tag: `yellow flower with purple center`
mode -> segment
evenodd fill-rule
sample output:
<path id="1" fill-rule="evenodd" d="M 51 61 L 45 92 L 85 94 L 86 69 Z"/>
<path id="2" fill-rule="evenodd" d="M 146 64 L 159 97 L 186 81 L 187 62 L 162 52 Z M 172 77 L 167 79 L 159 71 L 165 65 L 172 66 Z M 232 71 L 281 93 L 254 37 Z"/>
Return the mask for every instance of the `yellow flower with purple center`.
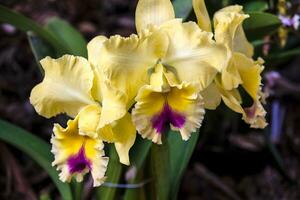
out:
<path id="1" fill-rule="evenodd" d="M 59 124 L 55 124 L 53 130 L 54 133 L 51 140 L 52 145 L 52 152 L 55 156 L 55 161 L 51 164 L 57 165 L 57 169 L 61 171 L 60 176 L 60 180 L 69 182 L 74 175 L 77 181 L 82 181 L 84 175 L 90 171 L 92 175 L 94 182 L 94 186 L 99 186 L 104 182 L 105 178 L 105 173 L 108 162 L 108 158 L 104 156 L 103 143 L 96 135 L 93 137 L 87 135 L 79 130 L 81 120 L 79 119 L 85 117 L 86 111 L 82 111 L 74 120 L 69 120 L 67 128 L 62 128 Z"/>
<path id="2" fill-rule="evenodd" d="M 134 125 L 129 114 L 125 115 L 113 124 L 98 128 L 102 112 L 101 102 L 95 96 L 101 96 L 96 89 L 102 87 L 100 81 L 96 79 L 94 70 L 89 61 L 84 58 L 68 55 L 66 55 L 60 58 L 54 59 L 47 57 L 40 61 L 45 72 L 45 76 L 42 82 L 35 87 L 31 93 L 30 100 L 37 112 L 41 115 L 49 118 L 61 113 L 65 113 L 74 120 L 69 120 L 67 127 L 63 128 L 56 123 L 53 130 L 54 134 L 51 141 L 53 145 L 52 151 L 55 156 L 55 160 L 52 164 L 56 165 L 61 172 L 60 177 L 62 181 L 70 181 L 71 176 L 76 176 L 78 180 L 82 180 L 82 176 L 90 170 L 94 179 L 94 187 L 103 183 L 107 162 L 107 158 L 103 157 L 104 154 L 102 141 L 114 143 L 120 159 L 121 163 L 129 165 L 129 151 L 135 140 L 136 134 Z"/>
<path id="3" fill-rule="evenodd" d="M 187 83 L 178 83 L 173 73 L 168 71 L 160 64 L 156 66 L 155 71 L 150 78 L 150 85 L 146 85 L 141 88 L 136 98 L 137 102 L 132 112 L 133 120 L 139 133 L 145 138 L 151 139 L 155 143 L 162 144 L 162 135 L 169 126 L 174 130 L 179 130 L 183 140 L 189 139 L 191 133 L 196 131 L 201 125 L 205 111 L 204 111 L 202 98 L 199 93 L 199 89 L 197 86 Z"/>
<path id="4" fill-rule="evenodd" d="M 267 125 L 265 118 L 266 113 L 262 105 L 265 96 L 261 90 L 261 75 L 260 75 L 264 68 L 262 59 L 260 58 L 256 61 L 252 60 L 253 52 L 253 46 L 248 41 L 243 30 L 242 25 L 243 21 L 250 16 L 242 12 L 242 6 L 228 6 L 216 12 L 213 19 L 215 34 L 215 39 L 218 44 L 224 44 L 228 51 L 228 63 L 219 72 L 216 76 L 214 82 L 201 93 L 203 95 L 205 103 L 205 107 L 209 109 L 215 109 L 220 104 L 221 100 L 230 108 L 234 111 L 242 114 L 242 118 L 254 128 L 263 128 Z M 193 0 L 194 10 L 198 19 L 198 25 L 202 28 L 212 27 L 211 26 L 210 20 L 203 20 L 203 16 L 209 19 L 205 5 L 204 0 Z M 242 107 L 242 99 L 238 90 L 241 85 L 252 99 L 254 104 L 250 107 Z"/>
<path id="5" fill-rule="evenodd" d="M 192 94 L 186 94 L 187 96 L 181 98 L 191 98 L 197 96 L 196 94 L 205 89 L 213 80 L 218 71 L 225 65 L 227 57 L 227 51 L 224 45 L 218 44 L 212 39 L 214 35 L 200 29 L 196 23 L 192 22 L 183 23 L 181 19 L 175 19 L 174 12 L 171 2 L 168 0 L 157 1 L 153 0 L 139 0 L 136 12 L 136 24 L 138 35 L 132 35 L 126 38 L 119 36 L 114 36 L 108 39 L 102 36 L 98 36 L 91 41 L 89 45 L 90 52 L 95 52 L 93 58 L 89 59 L 99 73 L 98 77 L 105 82 L 102 89 L 102 95 L 103 117 L 100 121 L 99 128 L 112 123 L 125 115 L 137 100 L 136 111 L 140 111 L 137 107 L 140 103 L 142 94 L 150 91 L 144 87 L 153 87 L 155 81 L 151 81 L 152 77 L 151 72 L 159 66 L 161 66 L 170 74 L 172 73 L 177 82 L 169 83 L 169 92 L 153 90 L 153 93 L 159 93 L 165 97 L 166 93 L 175 94 L 182 94 L 190 90 L 190 86 L 185 85 L 197 85 Z M 160 110 L 157 110 L 156 117 L 152 119 L 152 129 L 155 125 L 157 134 L 163 130 L 164 124 L 169 123 L 180 130 L 185 127 L 191 114 L 189 111 L 190 106 L 177 106 L 175 110 L 168 104 L 161 104 L 157 99 L 153 99 L 152 105 L 163 105 Z M 134 114 L 133 120 L 138 128 L 139 133 L 143 135 L 143 129 L 137 121 Z M 191 132 L 195 130 L 194 128 L 185 128 L 187 133 L 182 134 L 186 140 Z M 174 121 L 180 118 L 181 124 Z M 199 116 L 199 122 L 203 117 Z M 201 103 L 197 106 L 202 108 Z"/>

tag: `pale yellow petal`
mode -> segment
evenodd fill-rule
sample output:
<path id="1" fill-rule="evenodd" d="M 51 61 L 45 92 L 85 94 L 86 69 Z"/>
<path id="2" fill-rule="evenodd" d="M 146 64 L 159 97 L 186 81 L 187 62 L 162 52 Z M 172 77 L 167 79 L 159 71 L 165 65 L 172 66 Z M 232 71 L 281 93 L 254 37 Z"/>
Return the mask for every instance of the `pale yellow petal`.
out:
<path id="1" fill-rule="evenodd" d="M 157 32 L 145 38 L 140 38 L 136 35 L 132 35 L 128 38 L 117 36 L 112 37 L 104 43 L 103 49 L 101 52 L 98 66 L 99 71 L 103 72 L 104 76 L 102 94 L 103 98 L 102 105 L 103 106 L 102 115 L 100 123 L 100 127 L 102 127 L 109 123 L 121 118 L 127 113 L 127 109 L 134 103 L 134 99 L 140 87 L 148 83 L 149 82 L 148 69 L 154 67 L 160 57 L 164 55 L 167 49 L 168 41 L 167 37 L 165 34 Z"/>
<path id="2" fill-rule="evenodd" d="M 170 126 L 175 130 L 177 130 L 180 132 L 182 139 L 186 141 L 190 138 L 192 133 L 198 134 L 196 132 L 201 126 L 202 122 L 204 118 L 205 111 L 203 106 L 204 104 L 202 97 L 200 96 L 198 88 L 190 84 L 186 83 L 183 83 L 173 88 L 168 94 L 167 97 L 167 102 L 171 109 L 175 112 L 181 113 L 185 118 L 185 122 L 183 126 L 179 128 L 174 128 L 174 126 Z"/>
<path id="3" fill-rule="evenodd" d="M 102 75 L 100 70 L 99 72 L 99 67 L 95 67 L 101 62 L 99 60 L 102 49 L 104 42 L 108 39 L 104 36 L 97 36 L 90 41 L 87 46 L 88 54 L 88 60 L 91 64 L 95 72 L 94 75 L 94 82 L 92 90 L 92 95 L 94 99 L 101 102 L 102 101 L 101 82 L 103 78 L 101 77 Z"/>
<path id="4" fill-rule="evenodd" d="M 108 40 L 107 37 L 100 35 L 95 37 L 89 42 L 87 46 L 88 54 L 88 59 L 90 63 L 94 66 L 97 66 L 100 61 L 99 61 L 102 48 L 104 44 L 104 42 Z"/>
<path id="5" fill-rule="evenodd" d="M 215 13 L 214 18 L 215 38 L 218 43 L 220 43 L 224 44 L 230 49 L 233 51 L 242 53 L 249 57 L 253 57 L 253 46 L 248 41 L 245 35 L 244 31 L 242 27 L 242 24 L 245 19 L 249 17 L 249 15 L 243 13 L 242 10 L 242 6 L 236 6 L 238 5 L 234 6 L 229 6 L 222 9 Z"/>
<path id="6" fill-rule="evenodd" d="M 94 103 L 90 93 L 92 88 L 94 75 L 90 65 L 86 59 L 69 55 L 66 55 L 58 59 L 54 59 L 47 57 L 40 61 L 45 72 L 45 76 L 42 82 L 32 89 L 30 101 L 38 113 L 43 116 L 48 118 L 61 113 L 65 113 L 74 118 L 80 110 L 87 105 Z"/>
<path id="7" fill-rule="evenodd" d="M 206 0 L 193 0 L 193 8 L 196 15 L 198 24 L 201 29 L 205 31 L 209 32 L 213 31 L 211 29 L 211 23 L 209 15 L 206 8 L 205 1 Z"/>
<path id="8" fill-rule="evenodd" d="M 167 21 L 175 18 L 175 14 L 174 11 L 173 6 L 170 0 L 139 0 L 137 5 L 135 17 L 136 25 L 137 32 L 140 34 L 142 30 L 147 28 L 150 25 L 156 25 L 158 26 Z"/>
<path id="9" fill-rule="evenodd" d="M 230 61 L 228 66 L 223 70 L 221 74 L 222 86 L 225 90 L 231 90 L 238 87 L 243 82 L 241 78 L 240 74 L 237 67 L 239 66 L 237 65 L 242 65 L 242 63 L 236 62 L 236 61 L 233 57 Z"/>
<path id="10" fill-rule="evenodd" d="M 266 118 L 265 120 L 266 113 L 260 101 L 260 97 L 259 95 L 258 100 L 255 100 L 252 106 L 247 108 L 243 108 L 241 104 L 242 104 L 241 98 L 239 93 L 237 89 L 236 89 L 229 91 L 224 90 L 219 88 L 219 90 L 221 93 L 222 99 L 226 106 L 230 108 L 232 110 L 238 113 L 242 114 L 242 118 L 246 123 L 250 124 L 251 129 L 252 128 L 265 128 L 267 125 Z"/>
<path id="11" fill-rule="evenodd" d="M 255 61 L 250 58 L 249 58 L 242 54 L 238 53 L 234 54 L 234 59 L 235 65 L 237 69 L 238 70 L 242 80 L 242 85 L 247 92 L 253 99 L 255 102 L 258 98 L 257 96 L 261 86 L 261 75 L 260 75 L 264 68 L 262 64 L 262 61 Z"/>
<path id="12" fill-rule="evenodd" d="M 183 23 L 179 20 L 173 20 L 162 25 L 160 29 L 168 34 L 170 40 L 169 47 L 166 57 L 162 59 L 163 66 L 167 66 L 168 70 L 172 71 L 173 68 L 180 81 L 192 82 L 199 84 L 202 89 L 206 88 L 213 80 L 217 72 L 222 70 L 227 65 L 228 57 L 226 48 L 221 44 L 216 44 L 212 39 L 212 34 L 200 30 L 200 28 L 194 22 Z"/>
<path id="13" fill-rule="evenodd" d="M 97 130 L 98 125 L 100 120 L 101 109 L 100 105 L 94 104 L 87 106 L 80 111 L 78 115 L 79 117 L 78 122 L 79 134 L 88 136 L 94 138 L 98 137 Z"/>
<path id="14" fill-rule="evenodd" d="M 244 108 L 243 119 L 243 120 L 249 124 L 251 128 L 258 128 L 262 129 L 266 127 L 269 124 L 266 122 L 265 115 L 266 117 L 266 112 L 262 105 L 260 101 L 255 101 L 252 106 L 248 108 Z"/>
<path id="15" fill-rule="evenodd" d="M 117 140 L 117 142 L 115 142 L 115 147 L 117 152 L 119 156 L 120 161 L 122 164 L 129 165 L 130 163 L 129 155 L 129 151 L 133 145 L 135 141 L 136 137 L 136 129 L 132 121 L 131 116 L 128 112 L 123 118 L 117 121 L 115 125 L 112 126 L 113 132 L 115 133 Z"/>
<path id="16" fill-rule="evenodd" d="M 202 95 L 204 103 L 204 107 L 207 109 L 214 110 L 220 105 L 221 101 L 221 95 L 219 90 L 215 83 L 213 81 L 207 88 L 201 92 L 199 93 Z"/>
<path id="17" fill-rule="evenodd" d="M 135 107 L 132 111 L 132 118 L 138 132 L 143 138 L 146 138 L 151 140 L 155 143 L 160 144 L 162 143 L 161 138 L 161 134 L 158 134 L 156 130 L 153 128 L 152 123 L 152 118 L 157 115 L 162 111 L 165 104 L 165 98 L 163 94 L 162 96 L 161 90 L 157 91 L 157 87 L 153 87 L 150 85 L 146 85 L 140 89 L 138 94 L 136 98 L 137 104 L 136 102 Z"/>

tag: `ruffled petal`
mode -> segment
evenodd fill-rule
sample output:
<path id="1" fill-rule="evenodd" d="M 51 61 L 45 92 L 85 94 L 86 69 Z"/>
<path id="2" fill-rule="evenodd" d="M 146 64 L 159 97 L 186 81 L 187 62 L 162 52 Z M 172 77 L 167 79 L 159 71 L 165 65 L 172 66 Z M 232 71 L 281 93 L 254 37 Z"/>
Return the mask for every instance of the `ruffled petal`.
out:
<path id="1" fill-rule="evenodd" d="M 266 112 L 263 107 L 261 101 L 263 100 L 260 94 L 261 94 L 260 89 L 257 91 L 258 97 L 257 95 L 257 100 L 254 100 L 254 102 L 252 106 L 247 108 L 243 108 L 241 104 L 242 104 L 242 101 L 239 93 L 237 89 L 234 89 L 230 91 L 224 90 L 219 84 L 218 88 L 221 95 L 223 101 L 227 107 L 236 112 L 242 114 L 242 118 L 246 123 L 250 124 L 251 129 L 252 128 L 264 128 L 268 125 L 265 118 Z"/>
<path id="2" fill-rule="evenodd" d="M 234 58 L 235 65 L 239 73 L 242 80 L 242 86 L 253 99 L 255 102 L 258 98 L 258 91 L 260 90 L 261 84 L 261 72 L 262 72 L 264 68 L 263 63 L 264 62 L 262 59 L 258 59 L 258 61 L 255 61 L 249 58 L 244 55 L 239 53 L 235 53 Z"/>
<path id="3" fill-rule="evenodd" d="M 72 177 L 75 177 L 78 182 L 82 181 L 84 175 L 90 171 L 92 175 L 94 182 L 94 186 L 98 186 L 102 184 L 105 180 L 105 173 L 107 166 L 108 162 L 108 158 L 104 157 L 103 142 L 97 138 L 93 138 L 86 135 L 79 134 L 78 123 L 80 116 L 78 116 L 73 120 L 69 120 L 66 129 L 57 124 L 54 125 L 53 131 L 54 133 L 51 139 L 52 147 L 52 152 L 55 157 L 55 159 L 52 164 L 57 166 L 57 168 L 60 172 L 59 176 L 61 181 L 66 182 L 70 182 Z"/>
<path id="4" fill-rule="evenodd" d="M 58 59 L 54 59 L 47 57 L 41 60 L 41 64 L 45 72 L 45 76 L 42 82 L 33 88 L 30 98 L 30 101 L 38 113 L 43 116 L 49 118 L 61 113 L 65 113 L 72 117 L 75 117 L 81 109 L 87 105 L 95 103 L 91 96 L 91 87 L 92 89 L 94 75 L 90 65 L 86 59 L 69 55 L 66 55 Z"/>
<path id="5" fill-rule="evenodd" d="M 265 116 L 266 116 L 266 112 L 262 105 L 260 101 L 255 101 L 252 106 L 248 108 L 244 108 L 243 120 L 247 122 L 250 126 L 252 128 L 261 128 L 261 129 L 265 128 L 268 124 L 266 121 Z"/>
<path id="6" fill-rule="evenodd" d="M 103 109 L 100 124 L 100 128 L 110 123 L 123 117 L 134 102 L 134 98 L 136 95 L 139 88 L 149 82 L 149 77 L 147 71 L 157 63 L 158 59 L 164 55 L 167 50 L 168 40 L 165 34 L 159 33 L 158 32 L 145 38 L 140 38 L 136 35 L 132 35 L 128 38 L 124 38 L 119 36 L 114 36 L 105 42 L 101 51 L 98 65 L 97 66 L 99 71 L 104 74 L 104 78 L 102 86 L 102 95 L 103 99 L 102 104 Z"/>
<path id="7" fill-rule="evenodd" d="M 205 1 L 203 0 L 193 0 L 193 8 L 196 15 L 198 24 L 201 29 L 205 31 L 209 32 L 213 31 L 211 29 L 211 23 L 210 18 L 208 12 L 206 8 Z"/>
<path id="8" fill-rule="evenodd" d="M 174 19 L 175 17 L 173 6 L 170 0 L 139 0 L 138 3 L 136 10 L 136 17 L 135 15 L 136 26 L 137 32 L 140 34 L 142 30 L 147 28 L 150 25 L 156 25 L 158 26 L 167 21 Z"/>
<path id="9" fill-rule="evenodd" d="M 163 24 L 160 28 L 161 31 L 164 31 L 168 34 L 170 42 L 168 51 L 166 55 L 162 60 L 163 65 L 167 67 L 169 71 L 175 71 L 180 81 L 190 82 L 199 84 L 202 89 L 206 88 L 213 80 L 217 72 L 222 70 L 227 65 L 228 57 L 226 48 L 221 44 L 216 44 L 212 39 L 213 34 L 202 31 L 194 22 L 182 23 L 181 20 L 173 20 Z"/>
<path id="10" fill-rule="evenodd" d="M 224 44 L 230 49 L 235 52 L 239 52 L 244 54 L 249 57 L 253 57 L 253 52 L 254 50 L 252 45 L 248 41 L 246 37 L 243 29 L 242 24 L 245 19 L 249 17 L 249 15 L 242 13 L 242 6 L 235 5 L 237 6 L 229 6 L 222 9 L 215 13 L 214 18 L 215 38 L 218 43 Z"/>
<path id="11" fill-rule="evenodd" d="M 201 97 L 199 94 L 199 88 L 186 83 L 183 83 L 179 85 L 166 87 L 166 83 L 167 77 L 165 80 L 161 81 L 161 87 L 151 85 L 147 85 L 141 88 L 136 99 L 137 102 L 132 112 L 133 121 L 139 133 L 144 138 L 151 139 L 154 143 L 161 144 L 161 137 L 166 127 L 170 125 L 172 129 L 179 130 L 183 140 L 187 140 L 190 137 L 191 133 L 196 131 L 196 129 L 200 127 L 204 115 L 203 102 Z M 162 80 L 165 76 L 166 71 L 159 68 L 157 70 L 151 77 L 161 74 Z M 157 76 L 155 78 L 151 80 L 157 80 Z"/>

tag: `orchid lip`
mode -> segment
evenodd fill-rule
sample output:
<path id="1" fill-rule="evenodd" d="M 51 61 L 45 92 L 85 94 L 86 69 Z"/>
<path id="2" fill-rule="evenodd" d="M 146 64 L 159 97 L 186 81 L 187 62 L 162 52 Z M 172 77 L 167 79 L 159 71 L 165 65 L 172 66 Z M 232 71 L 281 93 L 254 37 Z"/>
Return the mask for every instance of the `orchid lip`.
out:
<path id="1" fill-rule="evenodd" d="M 69 169 L 70 173 L 80 173 L 87 168 L 90 169 L 91 169 L 91 163 L 86 157 L 84 147 L 82 146 L 78 153 L 70 157 L 67 162 Z"/>
<path id="2" fill-rule="evenodd" d="M 182 128 L 184 125 L 186 120 L 185 116 L 175 111 L 166 103 L 163 108 L 161 112 L 157 115 L 153 117 L 151 121 L 152 123 L 153 128 L 156 129 L 157 133 L 160 134 L 164 132 L 167 126 L 167 125 L 171 124 L 175 127 L 178 128 Z"/>

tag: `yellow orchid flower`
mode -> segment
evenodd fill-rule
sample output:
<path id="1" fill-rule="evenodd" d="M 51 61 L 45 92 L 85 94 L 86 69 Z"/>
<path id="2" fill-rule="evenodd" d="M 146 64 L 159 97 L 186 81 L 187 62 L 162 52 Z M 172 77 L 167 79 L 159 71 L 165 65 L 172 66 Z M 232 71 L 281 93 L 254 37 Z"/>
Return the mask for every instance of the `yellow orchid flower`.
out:
<path id="1" fill-rule="evenodd" d="M 180 88 L 184 94 L 185 87 L 179 85 L 193 84 L 197 85 L 198 92 L 208 86 L 213 80 L 218 71 L 223 68 L 228 57 L 226 47 L 222 44 L 218 44 L 212 39 L 214 35 L 200 29 L 196 23 L 192 22 L 182 23 L 182 19 L 175 19 L 174 15 L 174 11 L 170 0 L 139 0 L 136 11 L 136 26 L 138 35 L 133 34 L 129 37 L 114 36 L 109 38 L 99 36 L 93 39 L 88 45 L 89 59 L 96 69 L 98 79 L 102 80 L 102 88 L 97 88 L 101 90 L 102 98 L 102 106 L 103 106 L 99 128 L 103 127 L 114 122 L 125 115 L 129 109 L 134 105 L 136 96 L 140 97 L 145 90 L 143 86 L 151 87 L 154 83 L 150 81 L 151 72 L 158 66 L 162 65 L 165 70 L 172 73 L 178 81 L 178 86 L 170 85 L 171 88 Z M 139 132 L 143 134 L 137 119 L 133 119 Z M 138 114 L 140 110 L 136 106 L 135 110 Z M 137 98 L 138 105 L 142 99 Z M 133 118 L 140 116 L 136 113 Z M 159 142 L 158 138 L 153 141 Z M 185 135 L 184 139 L 188 139 Z"/>
<path id="2" fill-rule="evenodd" d="M 137 103 L 132 111 L 133 120 L 136 125 L 137 129 L 143 138 L 147 138 L 152 140 L 155 143 L 162 144 L 162 135 L 165 130 L 166 126 L 170 125 L 172 129 L 179 130 L 183 140 L 189 139 L 191 133 L 196 131 L 196 129 L 200 127 L 205 113 L 203 106 L 203 102 L 198 89 L 196 86 L 189 83 L 178 83 L 173 73 L 167 70 L 160 64 L 156 66 L 155 71 L 150 78 L 150 85 L 146 85 L 141 88 L 136 98 Z"/>
<path id="3" fill-rule="evenodd" d="M 61 171 L 59 177 L 64 183 L 65 181 L 69 182 L 74 175 L 79 183 L 83 180 L 83 176 L 90 170 L 94 181 L 94 186 L 98 186 L 105 182 L 105 173 L 107 166 L 108 162 L 108 158 L 104 157 L 103 142 L 92 131 L 93 137 L 82 131 L 81 128 L 84 127 L 83 130 L 90 127 L 87 127 L 85 116 L 91 118 L 88 114 L 94 116 L 100 113 L 89 111 L 96 109 L 96 105 L 90 105 L 85 108 L 78 114 L 74 120 L 68 120 L 68 127 L 64 129 L 59 124 L 55 124 L 53 129 L 54 135 L 52 136 L 51 143 L 53 144 L 52 148 L 52 152 L 55 156 L 55 159 L 52 165 L 57 165 L 57 169 Z"/>
<path id="4" fill-rule="evenodd" d="M 261 103 L 263 99 L 263 94 L 261 90 L 261 77 L 260 75 L 263 70 L 263 60 L 259 58 L 257 62 L 252 59 L 253 53 L 253 46 L 248 41 L 243 30 L 242 25 L 243 21 L 250 16 L 243 13 L 242 6 L 235 5 L 237 6 L 228 6 L 216 12 L 213 18 L 215 34 L 215 39 L 218 44 L 224 44 L 228 51 L 229 62 L 227 64 L 216 77 L 214 81 L 206 90 L 201 93 L 203 95 L 205 103 L 205 107 L 209 109 L 215 109 L 220 103 L 222 99 L 227 106 L 236 112 L 241 113 L 245 121 L 255 128 L 264 128 L 267 124 L 265 120 L 265 115 L 266 113 Z M 204 21 L 203 18 L 207 19 L 209 17 L 206 9 L 204 0 L 193 0 L 193 4 L 194 10 L 198 19 L 198 24 L 200 28 L 205 28 L 210 27 L 210 21 Z M 254 103 L 250 108 L 242 108 L 242 101 L 237 88 L 241 85 L 252 98 Z"/>
<path id="5" fill-rule="evenodd" d="M 67 55 L 60 58 L 54 59 L 47 57 L 41 60 L 41 64 L 45 72 L 45 76 L 42 82 L 35 87 L 31 92 L 30 101 L 38 113 L 43 116 L 49 118 L 61 113 L 65 113 L 69 116 L 76 119 L 69 121 L 66 130 L 58 125 L 54 125 L 54 135 L 52 139 L 53 147 L 53 152 L 55 155 L 55 160 L 53 164 L 58 166 L 58 169 L 62 171 L 60 177 L 62 181 L 69 181 L 72 175 L 76 175 L 79 181 L 81 176 L 90 170 L 94 178 L 94 186 L 101 184 L 106 168 L 104 167 L 99 168 L 99 166 L 106 166 L 107 159 L 103 158 L 102 141 L 109 142 L 114 142 L 121 163 L 129 165 L 129 151 L 135 140 L 136 134 L 135 128 L 129 114 L 125 115 L 113 124 L 98 129 L 102 109 L 100 100 L 95 97 L 102 96 L 96 92 L 102 92 L 96 89 L 100 88 L 101 81 L 95 77 L 95 73 L 90 63 L 85 58 Z M 82 169 L 74 170 L 81 167 Z"/>

